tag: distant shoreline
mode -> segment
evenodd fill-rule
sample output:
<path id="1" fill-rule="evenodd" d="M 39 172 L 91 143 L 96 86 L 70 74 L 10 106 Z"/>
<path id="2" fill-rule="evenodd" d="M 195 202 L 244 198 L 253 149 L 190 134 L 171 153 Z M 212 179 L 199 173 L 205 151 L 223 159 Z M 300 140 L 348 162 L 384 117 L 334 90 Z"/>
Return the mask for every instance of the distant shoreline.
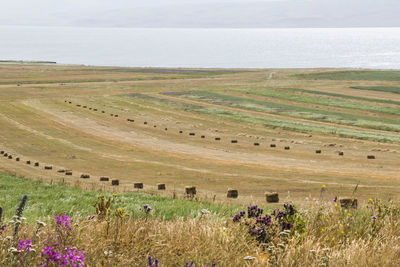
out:
<path id="1" fill-rule="evenodd" d="M 53 61 L 33 61 L 17 60 L 0 60 L 0 63 L 15 64 L 57 64 L 57 62 Z"/>

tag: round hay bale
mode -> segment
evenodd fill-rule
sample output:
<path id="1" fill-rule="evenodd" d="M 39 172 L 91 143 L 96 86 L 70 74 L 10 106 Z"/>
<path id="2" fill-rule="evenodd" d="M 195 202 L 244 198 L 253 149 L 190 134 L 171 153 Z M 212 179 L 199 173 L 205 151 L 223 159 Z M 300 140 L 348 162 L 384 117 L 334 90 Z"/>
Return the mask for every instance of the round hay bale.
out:
<path id="1" fill-rule="evenodd" d="M 111 117 L 115 116 L 113 115 L 115 114 L 110 114 Z"/>
<path id="2" fill-rule="evenodd" d="M 187 196 L 192 196 L 192 197 L 197 194 L 196 188 L 195 186 L 186 186 L 185 188 L 185 192 Z"/>
<path id="3" fill-rule="evenodd" d="M 30 162 L 32 161 L 28 160 L 27 159 L 26 164 L 30 165 L 32 163 Z"/>
<path id="4" fill-rule="evenodd" d="M 134 188 L 139 189 L 143 189 L 143 183 L 139 182 L 135 182 L 137 183 L 134 183 Z"/>
<path id="5" fill-rule="evenodd" d="M 272 148 L 275 148 L 276 146 L 276 144 L 270 144 L 271 149 Z"/>
<path id="6" fill-rule="evenodd" d="M 89 108 L 89 110 L 92 110 L 92 108 Z"/>
<path id="7" fill-rule="evenodd" d="M 39 162 L 35 162 L 34 165 L 36 167 L 40 166 L 39 165 Z"/>
<path id="8" fill-rule="evenodd" d="M 158 184 L 157 185 L 157 189 L 160 190 L 166 190 L 166 185 L 164 183 L 160 183 Z"/>
<path id="9" fill-rule="evenodd" d="M 238 196 L 238 190 L 234 189 L 228 189 L 227 196 L 227 198 L 237 198 Z"/>
<path id="10" fill-rule="evenodd" d="M 70 102 L 69 100 L 69 104 L 72 104 L 71 100 Z"/>
<path id="11" fill-rule="evenodd" d="M 290 150 L 290 147 L 289 146 L 285 146 L 284 150 L 285 149 L 286 150 Z"/>
<path id="12" fill-rule="evenodd" d="M 72 176 L 72 171 L 67 171 L 66 170 L 65 175 L 70 176 Z"/>
<path id="13" fill-rule="evenodd" d="M 101 113 L 105 113 L 105 111 L 101 111 Z"/>
<path id="14" fill-rule="evenodd" d="M 205 136 L 203 135 L 201 135 L 201 138 L 205 138 Z"/>
<path id="15" fill-rule="evenodd" d="M 190 136 L 195 136 L 195 133 L 189 133 Z"/>
<path id="16" fill-rule="evenodd" d="M 254 146 L 259 146 L 260 144 L 256 142 L 255 144 L 254 142 Z"/>
<path id="17" fill-rule="evenodd" d="M 144 122 L 145 125 L 147 125 L 147 122 Z"/>
<path id="18" fill-rule="evenodd" d="M 180 130 L 179 133 L 182 134 L 183 132 L 184 131 Z"/>
<path id="19" fill-rule="evenodd" d="M 6 152 L 4 151 L 0 151 L 0 154 L 4 154 Z"/>
<path id="20" fill-rule="evenodd" d="M 169 130 L 167 129 L 169 128 L 165 128 L 165 131 Z"/>
<path id="21" fill-rule="evenodd" d="M 4 157 L 8 157 L 8 153 L 4 153 L 3 157 L 4 155 Z"/>
<path id="22" fill-rule="evenodd" d="M 52 166 L 44 166 L 44 169 L 47 170 L 52 170 Z"/>
<path id="23" fill-rule="evenodd" d="M 105 182 L 109 181 L 109 177 L 100 177 L 100 181 Z"/>
<path id="24" fill-rule="evenodd" d="M 316 150 L 316 152 L 315 150 L 316 154 L 321 154 L 323 152 L 320 150 Z"/>
<path id="25" fill-rule="evenodd" d="M 79 177 L 85 179 L 91 178 L 90 177 L 90 175 L 88 174 L 83 174 Z"/>
<path id="26" fill-rule="evenodd" d="M 14 156 L 10 155 L 9 154 L 8 159 L 13 159 L 13 157 Z"/>
<path id="27" fill-rule="evenodd" d="M 119 115 L 114 115 L 114 117 L 119 117 Z"/>
<path id="28" fill-rule="evenodd" d="M 17 156 L 16 161 L 19 162 L 20 160 L 19 156 L 18 158 Z"/>
<path id="29" fill-rule="evenodd" d="M 111 183 L 112 186 L 119 186 L 119 180 L 112 180 Z"/>
<path id="30" fill-rule="evenodd" d="M 59 173 L 65 173 L 67 171 L 64 169 L 60 169 L 56 171 Z"/>
<path id="31" fill-rule="evenodd" d="M 367 159 L 375 159 L 375 156 L 373 155 L 369 155 L 368 154 Z"/>
<path id="32" fill-rule="evenodd" d="M 216 141 L 220 141 L 222 139 L 220 137 L 216 137 L 215 139 Z"/>
<path id="33" fill-rule="evenodd" d="M 238 143 L 238 141 L 236 140 L 231 140 L 231 143 Z"/>
<path id="34" fill-rule="evenodd" d="M 266 201 L 269 203 L 275 203 L 279 202 L 279 194 L 276 192 L 266 192 L 265 195 L 266 197 Z"/>
<path id="35" fill-rule="evenodd" d="M 342 151 L 338 152 L 339 157 L 340 156 L 343 156 L 344 154 L 344 152 L 340 152 Z"/>
<path id="36" fill-rule="evenodd" d="M 83 108 L 87 108 L 87 106 L 83 106 Z"/>
<path id="37" fill-rule="evenodd" d="M 154 125 L 152 126 L 155 128 L 158 126 Z"/>
<path id="38" fill-rule="evenodd" d="M 358 200 L 353 198 L 344 198 L 339 200 L 341 207 L 346 208 L 357 208 L 358 204 Z"/>
<path id="39" fill-rule="evenodd" d="M 78 107 L 81 107 L 81 105 L 79 104 L 75 105 Z"/>

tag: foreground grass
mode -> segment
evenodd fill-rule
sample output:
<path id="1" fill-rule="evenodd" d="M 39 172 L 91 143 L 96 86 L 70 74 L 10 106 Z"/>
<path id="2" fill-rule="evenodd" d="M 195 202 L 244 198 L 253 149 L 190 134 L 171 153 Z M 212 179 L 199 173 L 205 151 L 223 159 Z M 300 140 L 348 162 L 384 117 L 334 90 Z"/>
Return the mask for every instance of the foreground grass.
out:
<path id="1" fill-rule="evenodd" d="M 97 212 L 89 217 L 76 215 L 71 218 L 66 215 L 69 211 L 68 206 L 56 207 L 61 216 L 56 218 L 52 211 L 48 211 L 49 219 L 46 224 L 39 221 L 37 225 L 25 222 L 21 216 L 37 218 L 35 214 L 29 212 L 29 198 L 24 211 L 9 222 L 5 220 L 0 224 L 0 261 L 5 266 L 147 266 L 211 266 L 398 266 L 400 262 L 400 206 L 391 202 L 384 203 L 378 199 L 370 199 L 367 206 L 358 209 L 350 208 L 341 208 L 338 200 L 328 201 L 316 201 L 307 209 L 299 210 L 294 206 L 286 206 L 272 213 L 261 210 L 255 206 L 244 209 L 243 214 L 231 220 L 218 213 L 203 212 L 201 216 L 190 218 L 190 213 L 181 213 L 180 207 L 187 204 L 189 208 L 196 209 L 193 201 L 184 200 L 174 203 L 173 212 L 184 217 L 175 216 L 172 220 L 162 219 L 156 212 L 165 213 L 165 206 L 171 205 L 172 200 L 164 199 L 159 206 L 155 201 L 151 209 L 142 205 L 142 211 L 136 211 L 137 216 L 132 216 L 122 207 L 125 201 L 119 201 L 120 197 L 114 196 L 110 198 L 110 206 L 106 206 L 107 198 L 86 195 L 87 199 L 79 207 L 85 210 L 94 208 L 90 203 L 97 203 Z M 86 192 L 66 187 L 55 188 L 42 185 L 49 192 L 62 188 L 68 193 L 84 194 Z M 14 187 L 6 189 L 2 182 L 2 195 L 6 194 L 11 198 L 18 198 Z M 19 178 L 3 175 L 1 176 L 19 185 L 25 186 Z M 42 205 L 50 205 L 46 202 L 62 203 L 49 197 Z M 134 196 L 145 200 L 145 195 Z M 159 265 L 154 264 L 155 257 Z"/>
<path id="2" fill-rule="evenodd" d="M 75 188 L 65 185 L 51 185 L 12 176 L 0 173 L 0 204 L 3 209 L 3 216 L 11 219 L 23 195 L 28 195 L 28 202 L 25 211 L 25 216 L 31 221 L 38 219 L 47 220 L 49 216 L 54 216 L 60 213 L 66 213 L 72 216 L 85 217 L 93 214 L 95 210 L 93 206 L 98 196 L 103 195 L 108 196 L 112 194 L 111 192 L 86 191 L 79 188 Z M 239 208 L 230 206 L 219 205 L 201 201 L 189 201 L 182 199 L 175 199 L 135 192 L 119 194 L 119 201 L 118 206 L 124 209 L 134 217 L 137 215 L 139 207 L 145 203 L 151 205 L 154 209 L 154 216 L 163 219 L 169 220 L 179 218 L 196 217 L 200 215 L 202 209 L 206 209 L 223 217 L 232 215 Z"/>

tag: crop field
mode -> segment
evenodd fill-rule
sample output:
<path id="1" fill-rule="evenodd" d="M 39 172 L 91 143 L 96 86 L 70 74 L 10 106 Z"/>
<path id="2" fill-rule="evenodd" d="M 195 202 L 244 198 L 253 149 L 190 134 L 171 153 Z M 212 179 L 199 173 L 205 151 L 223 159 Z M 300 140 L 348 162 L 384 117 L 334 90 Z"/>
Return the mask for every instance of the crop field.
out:
<path id="1" fill-rule="evenodd" d="M 321 197 L 321 187 L 325 185 L 324 197 L 357 197 L 362 203 L 372 197 L 399 200 L 400 189 L 400 71 L 367 71 L 316 69 L 293 70 L 283 69 L 226 70 L 216 69 L 170 69 L 66 66 L 54 64 L 7 64 L 0 64 L 0 167 L 1 171 L 48 183 L 67 184 L 93 190 L 125 192 L 141 191 L 166 197 L 183 197 L 185 186 L 196 186 L 198 198 L 235 205 L 265 203 L 264 192 L 279 192 L 281 201 L 290 200 L 305 204 Z M 227 188 L 238 189 L 238 199 L 226 199 Z M 159 183 L 166 184 L 166 190 L 156 190 Z M 134 189 L 134 183 L 143 183 L 143 189 Z M 119 180 L 119 185 L 112 186 L 112 180 Z M 100 181 L 100 177 L 108 177 L 109 181 Z"/>

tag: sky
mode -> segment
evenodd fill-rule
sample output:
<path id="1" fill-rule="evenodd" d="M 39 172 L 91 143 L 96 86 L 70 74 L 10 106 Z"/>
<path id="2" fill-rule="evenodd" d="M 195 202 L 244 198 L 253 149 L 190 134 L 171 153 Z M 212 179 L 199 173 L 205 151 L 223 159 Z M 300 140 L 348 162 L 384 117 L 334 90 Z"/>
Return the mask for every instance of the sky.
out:
<path id="1" fill-rule="evenodd" d="M 96 27 L 143 27 L 194 28 L 253 28 L 296 27 L 400 27 L 400 0 L 140 0 L 4 0 L 0 0 L 0 25 L 51 26 Z"/>

